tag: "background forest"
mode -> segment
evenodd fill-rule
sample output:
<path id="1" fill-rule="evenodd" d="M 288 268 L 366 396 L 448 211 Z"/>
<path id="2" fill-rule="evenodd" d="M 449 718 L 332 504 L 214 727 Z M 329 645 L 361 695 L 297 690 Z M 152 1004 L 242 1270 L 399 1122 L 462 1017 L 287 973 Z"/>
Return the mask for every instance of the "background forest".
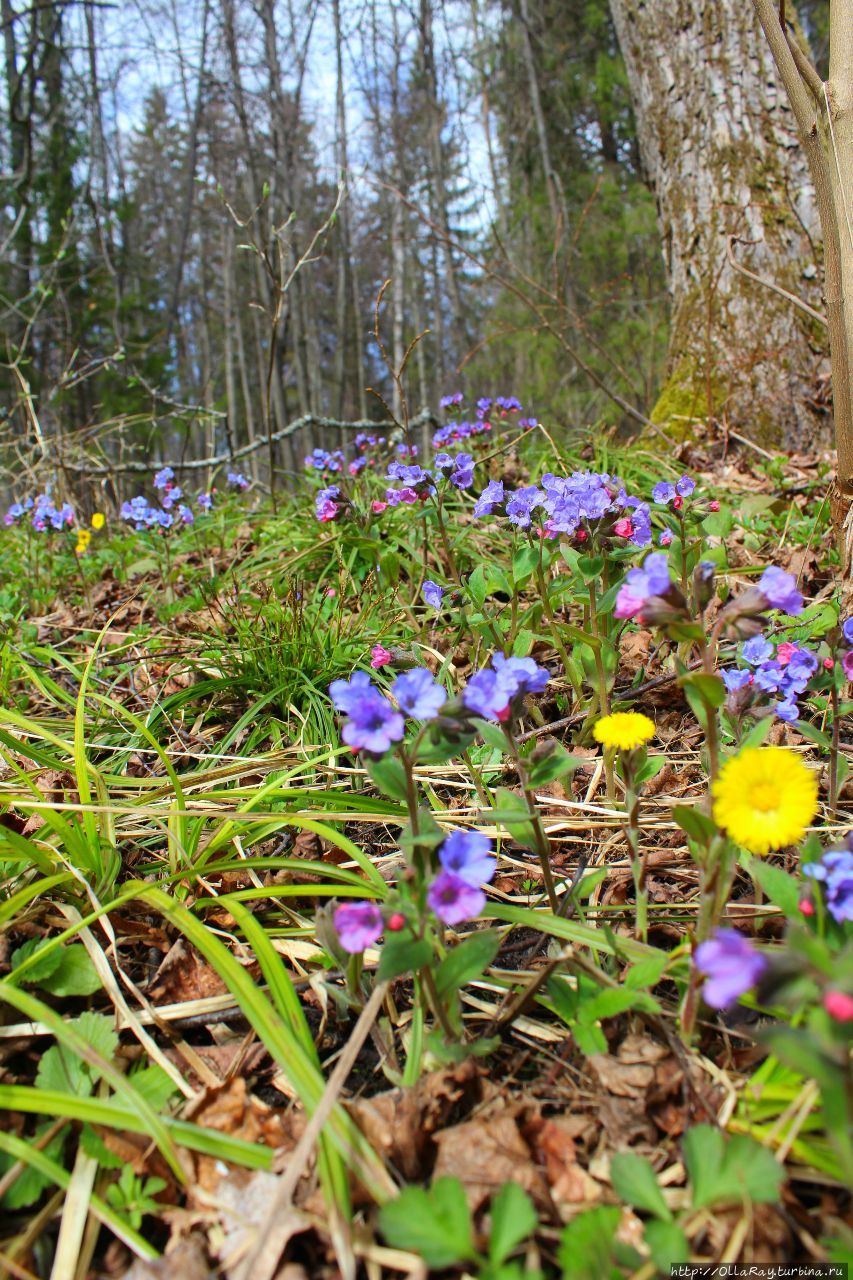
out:
<path id="1" fill-rule="evenodd" d="M 445 392 L 524 389 L 526 405 L 566 428 L 625 422 L 650 412 L 661 384 L 668 341 L 667 276 L 653 197 L 646 183 L 628 84 L 607 0 L 407 1 L 138 0 L 30 5 L 2 0 L 5 70 L 0 148 L 2 261 L 0 283 L 6 445 L 31 437 L 35 407 L 41 432 L 130 443 L 222 451 L 307 413 L 345 419 L 385 416 L 368 387 L 395 396 L 371 333 L 375 298 L 385 278 L 392 278 L 383 316 L 383 336 L 397 365 L 411 337 L 428 329 L 409 370 L 411 409 L 434 408 Z M 798 10 L 819 63 L 824 51 L 827 0 L 811 0 Z"/>

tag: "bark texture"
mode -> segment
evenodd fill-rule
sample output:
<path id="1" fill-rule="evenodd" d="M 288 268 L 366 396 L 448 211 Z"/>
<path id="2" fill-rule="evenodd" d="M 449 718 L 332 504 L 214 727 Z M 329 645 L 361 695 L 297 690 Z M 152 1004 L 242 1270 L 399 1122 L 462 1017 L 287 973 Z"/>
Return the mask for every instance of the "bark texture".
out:
<path id="1" fill-rule="evenodd" d="M 736 259 L 751 273 L 820 309 L 819 268 L 820 232 L 809 168 L 798 141 L 796 122 L 751 4 L 734 0 L 611 0 L 611 9 L 626 65 L 637 119 L 643 163 L 656 198 L 672 301 L 672 321 L 668 378 L 651 417 L 675 435 L 707 417 L 719 417 L 757 441 L 795 448 L 831 438 L 831 415 L 817 393 L 828 371 L 825 330 L 819 321 L 774 290 L 736 271 L 726 256 L 729 235 L 751 243 L 733 246 Z"/>

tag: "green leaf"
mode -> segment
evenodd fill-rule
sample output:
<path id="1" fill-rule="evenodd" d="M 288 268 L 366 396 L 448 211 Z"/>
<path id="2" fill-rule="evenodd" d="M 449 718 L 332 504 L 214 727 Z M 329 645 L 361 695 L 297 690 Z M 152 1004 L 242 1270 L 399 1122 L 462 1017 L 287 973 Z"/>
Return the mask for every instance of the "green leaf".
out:
<path id="1" fill-rule="evenodd" d="M 797 724 L 797 731 L 803 736 L 821 747 L 827 752 L 831 750 L 832 744 L 830 736 L 807 721 L 799 721 Z M 772 716 L 767 718 L 772 720 Z"/>
<path id="2" fill-rule="evenodd" d="M 577 563 L 577 568 L 586 583 L 593 582 L 600 576 L 603 569 L 605 561 L 603 555 L 596 555 L 592 556 L 579 556 Z"/>
<path id="3" fill-rule="evenodd" d="M 0 1200 L 5 1209 L 12 1211 L 28 1208 L 38 1200 L 45 1188 L 51 1185 L 51 1180 L 42 1172 L 31 1166 L 27 1166 Z M 45 1146 L 40 1148 L 49 1159 L 61 1160 L 68 1136 L 67 1125 Z M 37 1142 L 50 1130 L 52 1123 L 48 1122 L 37 1126 L 33 1138 L 27 1140 Z M 14 1159 L 0 1152 L 0 1175 L 4 1174 L 15 1162 Z"/>
<path id="4" fill-rule="evenodd" d="M 740 743 L 741 749 L 759 747 L 763 745 L 774 723 L 774 715 L 762 716 L 744 735 Z"/>
<path id="5" fill-rule="evenodd" d="M 725 701 L 727 694 L 726 686 L 719 676 L 699 672 L 686 675 L 680 678 L 678 682 L 688 694 L 691 689 L 696 690 L 705 704 L 718 708 Z"/>
<path id="6" fill-rule="evenodd" d="M 671 1267 L 688 1262 L 690 1253 L 689 1244 L 683 1230 L 676 1223 L 668 1221 L 652 1220 L 646 1224 L 644 1234 L 645 1241 L 648 1246 L 654 1262 L 660 1273 L 668 1275 Z"/>
<path id="7" fill-rule="evenodd" d="M 673 819 L 686 833 L 690 837 L 703 846 L 716 836 L 717 832 L 716 826 L 712 819 L 700 811 L 697 807 L 679 805 L 672 808 L 671 815 Z"/>
<path id="8" fill-rule="evenodd" d="M 621 1217 L 621 1210 L 615 1206 L 600 1206 L 581 1213 L 564 1229 L 557 1257 L 562 1268 L 562 1280 L 609 1280 L 613 1277 L 621 1277 L 621 1273 L 613 1264 L 613 1242 Z"/>
<path id="9" fill-rule="evenodd" d="M 95 1068 L 78 1056 L 65 1044 L 58 1042 L 46 1051 L 41 1058 L 36 1078 L 37 1085 L 42 1089 L 74 1094 L 86 1097 L 91 1094 L 98 1075 Z M 108 1061 L 112 1060 L 118 1048 L 119 1038 L 109 1017 L 91 1012 L 85 1012 L 69 1022 L 74 1030 Z"/>
<path id="10" fill-rule="evenodd" d="M 660 979 L 668 963 L 670 956 L 665 952 L 659 952 L 658 954 L 633 964 L 626 973 L 623 980 L 626 987 L 635 990 L 654 986 Z"/>
<path id="11" fill-rule="evenodd" d="M 803 889 L 797 879 L 780 868 L 766 862 L 759 858 L 744 855 L 742 859 L 750 876 L 756 881 L 774 904 L 781 908 L 786 917 L 793 919 L 800 919 L 799 904 Z"/>
<path id="12" fill-rule="evenodd" d="M 572 1027 L 572 1033 L 578 1048 L 587 1057 L 608 1053 L 608 1043 L 601 1028 L 594 1023 L 588 1024 L 577 1020 Z"/>
<path id="13" fill-rule="evenodd" d="M 534 828 L 530 820 L 527 804 L 524 798 L 504 787 L 498 787 L 495 792 L 497 805 L 491 816 L 495 822 L 503 825 L 516 842 L 531 850 L 536 850 L 536 837 Z"/>
<path id="14" fill-rule="evenodd" d="M 524 657 L 528 655 L 532 644 L 535 638 L 535 633 L 526 629 L 522 629 L 518 634 L 512 646 L 512 656 L 519 657 Z"/>
<path id="15" fill-rule="evenodd" d="M 727 1203 L 736 1204 L 750 1198 L 754 1203 L 772 1203 L 777 1201 L 786 1173 L 769 1151 L 745 1135 L 735 1135 L 727 1141 L 720 1130 L 708 1125 L 699 1125 L 688 1131 L 683 1140 L 684 1161 L 692 1186 L 692 1202 L 694 1208 L 709 1207 Z"/>
<path id="16" fill-rule="evenodd" d="M 626 986 L 621 986 L 600 991 L 593 999 L 583 1002 L 579 1011 L 579 1018 L 586 1023 L 605 1018 L 614 1017 L 630 1009 L 641 1009 L 646 1012 L 654 1013 L 659 1011 L 659 1004 L 647 993 L 631 989 Z"/>
<path id="17" fill-rule="evenodd" d="M 380 1229 L 392 1247 L 419 1254 L 430 1268 L 441 1269 L 477 1257 L 473 1244 L 470 1212 L 462 1183 L 458 1179 L 449 1177 L 436 1180 L 429 1192 L 419 1187 L 405 1187 L 399 1196 L 382 1207 L 379 1216 Z"/>
<path id="18" fill-rule="evenodd" d="M 500 936 L 495 929 L 477 930 L 452 949 L 442 960 L 435 972 L 435 984 L 439 995 L 458 990 L 475 978 L 480 976 L 492 961 L 497 953 L 500 943 Z"/>
<path id="19" fill-rule="evenodd" d="M 432 948 L 426 939 L 416 940 L 412 938 L 393 936 L 385 942 L 382 948 L 377 974 L 378 981 L 390 980 L 405 974 L 417 972 L 424 964 L 428 963 L 432 955 Z"/>
<path id="20" fill-rule="evenodd" d="M 669 638 L 678 641 L 700 641 L 705 639 L 705 632 L 703 627 L 696 623 L 674 621 L 667 623 L 666 628 Z"/>
<path id="21" fill-rule="evenodd" d="M 672 1215 L 664 1199 L 654 1171 L 648 1160 L 632 1152 L 615 1154 L 611 1160 L 610 1171 L 611 1182 L 617 1195 L 635 1208 L 643 1210 L 666 1222 L 671 1221 Z"/>
<path id="22" fill-rule="evenodd" d="M 445 734 L 441 732 L 437 725 L 433 725 L 428 733 L 422 738 L 417 751 L 416 764 L 439 764 L 444 763 L 458 756 L 472 744 L 476 736 L 474 732 Z"/>
<path id="23" fill-rule="evenodd" d="M 514 555 L 512 563 L 512 575 L 514 584 L 516 588 L 522 587 L 536 571 L 539 561 L 539 549 L 526 544 L 520 547 Z"/>
<path id="24" fill-rule="evenodd" d="M 59 950 L 60 963 L 56 971 L 40 981 L 39 986 L 57 996 L 64 997 L 89 995 L 101 989 L 101 980 L 89 955 L 82 943 L 74 943 Z"/>
<path id="25" fill-rule="evenodd" d="M 537 1223 L 537 1213 L 529 1196 L 516 1182 L 509 1182 L 502 1187 L 492 1200 L 490 1216 L 491 1227 L 488 1249 L 490 1261 L 501 1264 L 535 1230 Z"/>
<path id="26" fill-rule="evenodd" d="M 573 1025 L 577 1017 L 580 1001 L 580 994 L 576 985 L 572 985 L 563 978 L 553 976 L 547 980 L 547 992 L 557 1014 L 568 1026 Z"/>
<path id="27" fill-rule="evenodd" d="M 23 979 L 26 984 L 41 985 L 44 979 L 50 977 L 59 967 L 62 957 L 61 949 L 57 948 L 29 967 Z M 11 962 L 13 970 L 24 960 L 44 949 L 47 944 L 48 940 L 43 938 L 33 938 L 26 941 L 12 953 Z M 13 971 L 9 980 L 15 980 L 15 975 Z"/>
<path id="28" fill-rule="evenodd" d="M 371 779 L 380 791 L 392 799 L 406 803 L 408 795 L 405 772 L 402 765 L 398 759 L 392 755 L 388 755 L 378 760 L 374 760 L 367 756 L 363 757 L 366 770 Z"/>
<path id="29" fill-rule="evenodd" d="M 561 744 L 555 744 L 553 749 L 538 759 L 532 761 L 529 767 L 529 783 L 534 788 L 543 787 L 556 780 L 569 776 L 579 767 L 582 761 L 579 757 L 572 756 Z"/>
<path id="30" fill-rule="evenodd" d="M 505 753 L 507 749 L 507 739 L 501 728 L 495 723 L 478 718 L 474 722 L 479 733 L 485 743 L 493 749 Z"/>

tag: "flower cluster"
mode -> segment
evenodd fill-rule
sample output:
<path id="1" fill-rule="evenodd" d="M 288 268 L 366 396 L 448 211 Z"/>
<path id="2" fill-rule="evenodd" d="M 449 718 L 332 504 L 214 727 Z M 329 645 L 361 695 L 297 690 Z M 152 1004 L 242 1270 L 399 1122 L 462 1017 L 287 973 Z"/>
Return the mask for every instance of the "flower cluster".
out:
<path id="1" fill-rule="evenodd" d="M 762 628 L 762 616 L 771 608 L 791 616 L 800 615 L 804 606 L 804 601 L 794 576 L 776 566 L 771 566 L 765 569 L 757 584 L 753 585 L 732 600 L 723 610 L 721 616 L 726 622 L 729 633 L 741 638 L 755 636 Z"/>
<path id="2" fill-rule="evenodd" d="M 327 523 L 335 520 L 345 508 L 346 504 L 339 501 L 341 494 L 339 486 L 333 485 L 319 490 L 315 497 L 315 509 L 316 517 L 320 522 Z"/>
<path id="3" fill-rule="evenodd" d="M 791 642 L 780 643 L 775 650 L 771 641 L 760 633 L 743 643 L 740 654 L 742 665 L 721 670 L 721 674 L 729 694 L 728 704 L 731 711 L 741 713 L 747 709 L 768 704 L 780 719 L 793 724 L 799 717 L 797 698 L 805 692 L 809 682 L 820 666 L 819 658 L 809 650 Z"/>
<path id="4" fill-rule="evenodd" d="M 175 475 L 173 468 L 166 466 L 159 470 L 153 478 L 153 484 L 159 495 L 159 506 L 150 503 L 144 495 L 139 495 L 123 503 L 119 512 L 121 519 L 134 526 L 137 531 L 151 529 L 167 531 L 174 526 L 189 526 L 195 523 L 195 514 L 190 504 L 191 500 L 174 481 Z M 211 510 L 213 503 L 212 493 L 200 493 L 194 500 L 200 512 L 205 513 Z"/>
<path id="5" fill-rule="evenodd" d="M 495 398 L 483 396 L 475 402 L 475 420 L 452 421 L 433 435 L 433 445 L 437 448 L 444 448 L 451 444 L 476 437 L 492 431 L 491 417 L 496 416 L 502 418 L 522 412 L 522 405 L 515 396 L 499 396 Z M 458 410 L 464 403 L 464 397 L 461 391 L 441 398 L 440 408 Z M 526 420 L 520 420 L 518 425 L 525 429 L 536 425 L 536 419 L 531 418 Z"/>
<path id="6" fill-rule="evenodd" d="M 435 448 L 445 448 L 450 445 L 492 431 L 492 424 L 485 420 L 477 420 L 472 422 L 467 421 L 457 422 L 452 422 L 437 430 L 433 435 L 432 442 Z"/>
<path id="7" fill-rule="evenodd" d="M 649 505 L 638 498 L 629 496 L 620 483 L 605 473 L 584 471 L 561 477 L 548 472 L 541 478 L 541 486 L 527 485 L 508 493 L 500 480 L 489 482 L 478 498 L 473 513 L 476 519 L 497 513 L 504 514 L 510 523 L 522 528 L 530 528 L 535 510 L 542 513 L 543 531 L 546 536 L 566 535 L 581 543 L 603 537 L 639 547 L 649 546 L 652 537 Z"/>
<path id="8" fill-rule="evenodd" d="M 162 507 L 152 506 L 142 494 L 133 499 L 124 502 L 119 510 L 121 518 L 134 526 L 137 531 L 145 529 L 170 529 L 175 523 L 176 518 L 186 525 L 194 522 L 193 511 L 184 503 L 178 503 L 176 514 L 170 510 L 172 503 L 166 505 L 165 498 Z"/>
<path id="9" fill-rule="evenodd" d="M 240 491 L 244 491 L 249 488 L 250 483 L 247 477 L 243 474 L 230 469 L 226 475 L 226 481 L 229 487 Z"/>
<path id="10" fill-rule="evenodd" d="M 435 917 L 444 924 L 455 925 L 478 916 L 485 906 L 486 896 L 481 886 L 491 881 L 495 872 L 496 862 L 489 839 L 476 831 L 454 830 L 439 847 L 437 856 L 440 868 L 427 889 L 426 904 Z M 371 902 L 354 902 L 340 905 L 335 911 L 333 918 L 339 941 L 344 951 L 350 954 L 358 954 L 378 940 L 385 928 L 397 932 L 407 924 L 407 916 L 395 908 L 388 913 L 387 922 L 379 906 Z"/>
<path id="11" fill-rule="evenodd" d="M 532 658 L 509 657 L 497 652 L 492 658 L 491 665 L 474 674 L 469 680 L 462 694 L 462 705 L 470 712 L 487 720 L 496 720 L 504 724 L 520 711 L 525 695 L 543 691 L 551 678 L 547 669 L 539 666 Z"/>
<path id="12" fill-rule="evenodd" d="M 454 457 L 443 451 L 435 455 L 433 462 L 435 470 L 443 474 L 448 473 L 450 484 L 460 489 L 467 489 L 472 485 L 474 474 L 474 461 L 471 455 L 466 453 L 459 453 Z"/>
<path id="13" fill-rule="evenodd" d="M 383 756 L 394 743 L 401 741 L 404 735 L 406 717 L 425 722 L 433 719 L 439 714 L 447 699 L 446 691 L 426 668 L 414 668 L 397 676 L 390 689 L 397 704 L 396 709 L 365 672 L 356 671 L 349 681 L 337 680 L 330 685 L 330 694 L 335 708 L 347 717 L 341 733 L 344 742 L 356 751 L 360 750 L 373 757 Z"/>
<path id="14" fill-rule="evenodd" d="M 19 523 L 25 516 L 29 515 L 32 528 L 38 532 L 60 531 L 73 525 L 75 521 L 74 509 L 67 502 L 58 507 L 53 504 L 49 492 L 45 492 L 34 498 L 29 497 L 22 503 L 13 503 L 8 509 L 4 517 L 4 522 L 7 527 L 11 527 Z"/>
<path id="15" fill-rule="evenodd" d="M 394 461 L 389 466 L 386 473 L 388 478 L 400 481 L 401 488 L 387 488 L 385 495 L 385 506 L 411 505 L 428 497 L 436 492 L 431 473 L 417 464 L 409 464 L 399 461 Z M 372 508 L 375 514 L 384 508 L 381 503 L 374 502 Z"/>
<path id="16" fill-rule="evenodd" d="M 634 618 L 639 622 L 646 622 L 649 614 L 654 613 L 656 604 L 665 606 L 675 590 L 670 574 L 667 557 L 664 553 L 657 552 L 649 555 L 641 568 L 636 568 L 629 571 L 618 592 L 613 615 L 618 619 Z"/>
<path id="17" fill-rule="evenodd" d="M 329 452 L 316 447 L 305 459 L 304 464 L 306 469 L 313 469 L 319 472 L 340 472 L 343 468 L 345 461 L 344 453 L 340 450 Z"/>
<path id="18" fill-rule="evenodd" d="M 374 684 L 366 672 L 356 671 L 348 681 L 336 680 L 331 684 L 329 692 L 335 708 L 347 717 L 341 735 L 348 746 L 374 757 L 380 757 L 404 737 L 405 717 L 424 722 L 435 719 L 448 701 L 446 691 L 426 668 L 416 667 L 399 674 L 389 689 L 397 706 Z M 497 652 L 489 665 L 472 675 L 462 693 L 460 705 L 455 705 L 458 717 L 464 720 L 474 716 L 505 723 L 521 712 L 526 695 L 543 691 L 550 678 L 549 671 L 530 658 L 509 657 Z M 380 648 L 375 666 L 386 665 L 385 651 Z"/>
<path id="19" fill-rule="evenodd" d="M 827 910 L 838 923 L 853 922 L 853 833 L 849 833 L 842 847 L 828 850 L 820 860 L 802 865 L 803 874 L 822 885 Z"/>

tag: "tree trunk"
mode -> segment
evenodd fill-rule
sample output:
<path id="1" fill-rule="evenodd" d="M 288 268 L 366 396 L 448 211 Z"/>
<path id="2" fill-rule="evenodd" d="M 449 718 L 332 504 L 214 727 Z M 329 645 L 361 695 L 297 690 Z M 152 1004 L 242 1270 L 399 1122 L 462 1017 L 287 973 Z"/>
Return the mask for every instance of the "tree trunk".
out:
<path id="1" fill-rule="evenodd" d="M 767 0 L 752 0 L 796 118 L 800 140 L 813 179 L 824 244 L 824 289 L 832 364 L 833 409 L 837 455 L 836 480 L 830 492 L 830 507 L 839 553 L 843 618 L 853 613 L 853 303 L 853 133 L 853 5 L 838 1 L 830 7 L 830 40 L 829 79 L 824 83 L 798 42 L 795 31 L 790 30 L 784 0 L 778 8 Z"/>
<path id="2" fill-rule="evenodd" d="M 779 287 L 817 309 L 821 306 L 814 246 L 820 235 L 811 176 L 797 140 L 796 123 L 752 6 L 735 0 L 610 0 L 634 103 L 644 167 L 656 197 L 672 304 L 668 378 L 651 417 L 676 437 L 704 418 L 721 418 L 761 443 L 798 449 L 830 438 L 830 415 L 814 402 L 819 376 L 826 371 L 826 330 L 820 320 L 778 292 Z M 726 253 L 730 235 L 748 243 L 732 245 L 733 255 L 758 281 L 737 270 Z"/>

